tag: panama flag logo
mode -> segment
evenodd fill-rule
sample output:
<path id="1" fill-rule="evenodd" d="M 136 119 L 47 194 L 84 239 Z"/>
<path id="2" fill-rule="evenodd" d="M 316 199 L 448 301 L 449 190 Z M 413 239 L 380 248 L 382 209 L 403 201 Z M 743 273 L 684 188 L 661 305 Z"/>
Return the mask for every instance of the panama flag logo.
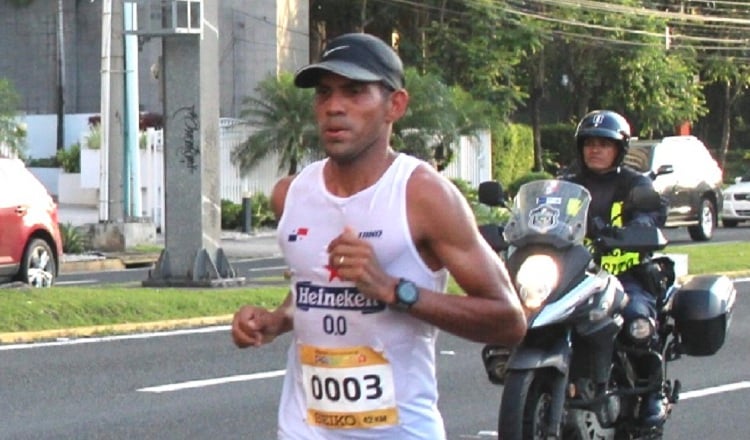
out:
<path id="1" fill-rule="evenodd" d="M 290 234 L 288 236 L 288 242 L 295 242 L 300 240 L 306 236 L 310 230 L 306 227 L 302 227 L 295 230 Z"/>

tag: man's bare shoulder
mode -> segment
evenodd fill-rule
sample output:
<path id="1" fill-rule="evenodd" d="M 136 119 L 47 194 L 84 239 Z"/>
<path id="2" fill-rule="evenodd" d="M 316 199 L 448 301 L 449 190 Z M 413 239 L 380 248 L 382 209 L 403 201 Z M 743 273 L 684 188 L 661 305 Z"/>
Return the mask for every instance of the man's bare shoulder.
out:
<path id="1" fill-rule="evenodd" d="M 473 215 L 465 198 L 452 182 L 429 165 L 425 164 L 414 170 L 407 185 L 407 207 L 412 231 L 418 237 L 431 240 L 438 236 L 444 237 L 448 231 L 453 231 L 454 235 L 461 236 L 456 229 L 467 229 L 472 222 Z"/>
<path id="2" fill-rule="evenodd" d="M 291 175 L 283 177 L 277 181 L 272 190 L 270 202 L 272 209 L 274 212 L 277 220 L 280 219 L 283 212 L 284 205 L 289 188 L 296 175 Z"/>
<path id="3" fill-rule="evenodd" d="M 461 196 L 456 186 L 449 180 L 428 164 L 421 164 L 415 169 L 410 177 L 407 187 L 407 195 L 410 203 L 424 203 L 428 205 L 438 205 L 455 200 L 456 196 Z"/>

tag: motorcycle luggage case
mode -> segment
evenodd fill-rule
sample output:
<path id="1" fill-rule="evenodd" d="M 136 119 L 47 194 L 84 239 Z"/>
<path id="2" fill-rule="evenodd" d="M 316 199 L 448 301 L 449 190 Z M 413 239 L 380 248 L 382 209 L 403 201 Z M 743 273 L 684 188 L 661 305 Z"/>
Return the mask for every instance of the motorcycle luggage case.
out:
<path id="1" fill-rule="evenodd" d="M 731 279 L 722 275 L 705 275 L 694 277 L 678 289 L 673 298 L 671 310 L 674 318 L 676 331 L 680 334 L 682 352 L 691 356 L 709 356 L 717 352 L 722 346 L 726 337 L 736 296 L 736 289 Z"/>

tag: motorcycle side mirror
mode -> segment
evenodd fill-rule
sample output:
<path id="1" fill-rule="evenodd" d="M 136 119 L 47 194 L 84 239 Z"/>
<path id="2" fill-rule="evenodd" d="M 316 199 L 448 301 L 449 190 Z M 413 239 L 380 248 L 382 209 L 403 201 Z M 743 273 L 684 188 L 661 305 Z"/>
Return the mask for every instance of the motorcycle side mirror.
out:
<path id="1" fill-rule="evenodd" d="M 653 188 L 646 186 L 637 186 L 630 191 L 624 203 L 625 207 L 625 211 L 635 210 L 644 211 L 657 211 L 661 209 L 662 205 L 662 200 L 660 195 Z"/>
<path id="2" fill-rule="evenodd" d="M 481 203 L 486 205 L 495 207 L 498 206 L 506 206 L 506 201 L 504 191 L 502 185 L 496 181 L 484 181 L 479 184 L 478 191 L 478 198 Z"/>
<path id="3" fill-rule="evenodd" d="M 674 172 L 674 169 L 672 165 L 666 164 L 668 165 L 661 165 L 656 171 L 652 171 L 650 174 L 651 179 L 653 180 L 662 175 L 670 174 Z"/>

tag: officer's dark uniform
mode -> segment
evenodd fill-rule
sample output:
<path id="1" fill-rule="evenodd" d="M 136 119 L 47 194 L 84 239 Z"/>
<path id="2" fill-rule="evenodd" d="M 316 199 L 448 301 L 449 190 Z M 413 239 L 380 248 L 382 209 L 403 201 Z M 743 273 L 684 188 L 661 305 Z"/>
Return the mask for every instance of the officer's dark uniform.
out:
<path id="1" fill-rule="evenodd" d="M 622 212 L 623 203 L 631 190 L 638 185 L 653 188 L 651 179 L 621 165 L 629 145 L 630 135 L 630 126 L 621 115 L 611 111 L 597 110 L 586 115 L 579 124 L 576 130 L 576 142 L 579 158 L 580 172 L 563 177 L 585 187 L 591 192 L 592 199 L 588 215 L 590 224 L 598 218 L 604 223 L 613 226 L 626 226 L 634 224 L 653 226 L 662 226 L 665 218 L 665 210 L 648 212 Z M 653 324 L 656 318 L 656 300 L 653 294 L 646 291 L 639 266 L 643 263 L 643 256 L 636 252 L 625 252 L 621 250 L 615 250 L 599 257 L 599 262 L 602 267 L 619 278 L 630 300 L 623 313 L 626 326 L 637 318 L 649 318 Z M 619 153 L 615 162 L 617 167 L 612 171 L 602 174 L 595 173 L 586 168 L 583 158 L 583 140 L 589 137 L 597 137 L 615 140 L 619 147 Z M 641 409 L 641 416 L 645 424 L 653 426 L 662 424 L 666 417 L 664 397 L 660 391 L 648 396 Z M 658 353 L 654 353 L 641 362 L 645 375 L 656 375 L 661 379 L 661 359 Z M 591 235 L 595 229 L 590 226 L 588 230 Z"/>

